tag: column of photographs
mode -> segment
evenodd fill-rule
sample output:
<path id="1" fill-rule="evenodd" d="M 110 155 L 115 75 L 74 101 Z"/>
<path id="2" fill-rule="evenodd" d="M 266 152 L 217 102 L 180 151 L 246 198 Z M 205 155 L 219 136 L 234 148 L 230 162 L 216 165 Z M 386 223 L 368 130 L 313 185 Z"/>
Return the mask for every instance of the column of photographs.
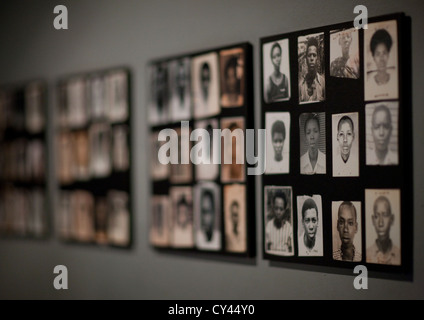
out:
<path id="1" fill-rule="evenodd" d="M 60 238 L 65 241 L 70 242 L 127 247 L 131 246 L 131 214 L 130 191 L 131 166 L 130 145 L 130 73 L 125 67 L 104 70 L 68 76 L 58 82 L 58 100 L 56 112 L 56 149 L 57 177 L 60 187 L 57 214 L 57 226 Z"/>
<path id="2" fill-rule="evenodd" d="M 263 125 L 266 130 L 266 169 L 263 178 L 263 246 L 264 258 L 351 268 L 351 262 L 366 264 L 376 271 L 408 272 L 411 263 L 412 225 L 411 195 L 412 173 L 404 169 L 412 164 L 410 139 L 412 135 L 401 122 L 401 113 L 409 115 L 411 108 L 407 99 L 401 99 L 402 80 L 406 85 L 409 74 L 405 64 L 401 70 L 399 63 L 402 51 L 407 49 L 407 41 L 402 38 L 403 14 L 369 19 L 368 29 L 355 29 L 352 22 L 269 37 L 261 38 L 262 68 L 262 97 Z"/>
<path id="3" fill-rule="evenodd" d="M 150 242 L 156 248 L 179 249 L 224 253 L 233 255 L 250 256 L 254 255 L 254 237 L 253 196 L 250 200 L 247 194 L 254 194 L 252 179 L 246 173 L 244 134 L 246 128 L 252 125 L 252 49 L 250 44 L 244 43 L 238 45 L 155 61 L 149 64 L 150 97 L 149 102 L 149 121 L 151 125 L 151 169 L 152 189 L 150 227 Z M 172 162 L 167 164 L 168 158 Z"/>
<path id="4" fill-rule="evenodd" d="M 46 203 L 46 127 L 46 84 L 40 80 L 35 80 L 23 84 L 0 87 L 0 231 L 0 235 L 6 237 L 45 238 L 49 231 L 49 224 Z"/>

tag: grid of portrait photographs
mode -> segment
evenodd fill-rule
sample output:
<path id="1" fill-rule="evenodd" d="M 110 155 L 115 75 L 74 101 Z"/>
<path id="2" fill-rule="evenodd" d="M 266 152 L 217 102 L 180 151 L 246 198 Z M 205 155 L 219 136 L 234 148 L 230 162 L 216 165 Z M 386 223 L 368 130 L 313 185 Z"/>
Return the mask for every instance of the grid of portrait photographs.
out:
<path id="1" fill-rule="evenodd" d="M 130 72 L 125 66 L 71 75 L 58 80 L 57 91 L 58 98 L 55 116 L 56 175 L 60 190 L 57 203 L 56 218 L 59 237 L 65 242 L 90 244 L 123 248 L 130 248 L 132 241 L 132 214 L 130 197 L 131 181 L 131 157 L 130 146 L 131 142 L 130 101 Z"/>
<path id="2" fill-rule="evenodd" d="M 352 268 L 355 264 L 364 264 L 371 272 L 406 275 L 411 274 L 412 266 L 412 145 L 410 85 L 411 71 L 407 56 L 410 43 L 408 32 L 409 19 L 401 13 L 368 19 L 368 29 L 356 29 L 351 22 L 261 38 L 262 78 L 262 124 L 266 131 L 266 167 L 263 177 L 263 255 L 265 259 L 343 268 Z"/>
<path id="3" fill-rule="evenodd" d="M 248 42 L 235 45 L 155 60 L 148 64 L 150 87 L 148 109 L 150 128 L 151 159 L 150 168 L 152 187 L 151 208 L 149 220 L 149 239 L 152 247 L 163 250 L 178 250 L 213 253 L 246 257 L 255 256 L 254 199 L 254 185 L 253 176 L 246 175 L 248 166 L 245 155 L 245 128 L 253 128 L 253 108 L 252 47 Z"/>
<path id="4" fill-rule="evenodd" d="M 46 114 L 46 96 L 47 92 L 46 83 L 40 79 L 14 85 L 5 85 L 0 88 L 0 227 L 0 237 L 16 237 L 42 239 L 47 237 L 49 233 L 49 223 L 46 199 L 46 160 Z"/>

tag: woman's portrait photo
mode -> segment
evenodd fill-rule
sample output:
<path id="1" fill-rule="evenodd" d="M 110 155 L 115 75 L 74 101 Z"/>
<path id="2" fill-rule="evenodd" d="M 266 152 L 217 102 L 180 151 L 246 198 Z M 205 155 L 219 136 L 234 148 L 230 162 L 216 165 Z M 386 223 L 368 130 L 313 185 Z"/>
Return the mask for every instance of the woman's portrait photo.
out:
<path id="1" fill-rule="evenodd" d="M 368 29 L 364 29 L 364 51 L 365 63 L 364 67 L 365 71 L 364 92 L 366 101 L 374 100 L 393 99 L 398 99 L 398 52 L 397 23 L 395 19 L 390 21 L 386 21 L 368 24 Z"/>
<path id="2" fill-rule="evenodd" d="M 323 256 L 323 232 L 322 209 L 322 201 L 320 195 L 315 195 L 309 196 L 307 195 L 297 196 L 298 226 L 298 256 Z"/>
<path id="3" fill-rule="evenodd" d="M 300 173 L 309 175 L 312 174 L 326 174 L 326 146 L 325 139 L 326 133 L 325 126 L 325 112 L 321 112 L 319 113 L 305 113 L 301 114 L 299 119 L 300 137 Z"/>
<path id="4" fill-rule="evenodd" d="M 221 107 L 239 107 L 243 105 L 244 101 L 245 68 L 244 52 L 243 48 L 233 48 L 235 49 L 224 50 L 220 52 L 221 97 Z"/>
<path id="5" fill-rule="evenodd" d="M 340 30 L 334 30 L 330 32 L 330 76 L 342 78 L 358 79 L 360 75 L 359 41 L 359 32 L 355 27 L 350 29 Z"/>
<path id="6" fill-rule="evenodd" d="M 265 174 L 280 174 L 289 173 L 290 143 L 290 112 L 267 112 L 265 115 L 266 143 L 266 161 Z"/>
<path id="7" fill-rule="evenodd" d="M 263 68 L 263 98 L 266 103 L 270 103 L 282 101 L 286 101 L 290 99 L 290 75 L 289 52 L 289 39 L 283 39 L 276 41 L 267 43 L 263 45 L 262 52 L 262 56 L 263 60 L 262 64 Z"/>
<path id="8" fill-rule="evenodd" d="M 171 119 L 174 123 L 182 120 L 189 120 L 191 117 L 192 108 L 191 93 L 191 89 L 190 58 L 186 57 L 178 60 L 173 60 L 168 64 L 169 68 L 170 76 L 170 105 Z"/>

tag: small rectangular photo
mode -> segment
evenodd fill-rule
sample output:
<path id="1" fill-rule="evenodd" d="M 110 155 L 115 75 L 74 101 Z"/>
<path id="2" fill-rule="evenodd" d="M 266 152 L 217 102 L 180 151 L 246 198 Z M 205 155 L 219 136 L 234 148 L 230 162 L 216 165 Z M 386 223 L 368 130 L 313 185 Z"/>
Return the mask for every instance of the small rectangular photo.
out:
<path id="1" fill-rule="evenodd" d="M 302 113 L 299 118 L 300 138 L 300 173 L 308 175 L 315 174 L 326 174 L 326 131 L 325 112 L 320 112 L 316 113 Z"/>
<path id="2" fill-rule="evenodd" d="M 351 29 L 335 30 L 330 31 L 330 76 L 341 78 L 355 79 L 359 79 L 360 75 L 359 41 L 359 31 L 355 28 L 349 28 Z"/>
<path id="3" fill-rule="evenodd" d="M 70 127 L 76 128 L 84 126 L 87 122 L 89 117 L 90 111 L 88 108 L 89 107 L 86 103 L 85 81 L 83 77 L 77 77 L 70 78 L 67 82 L 67 103 L 68 117 L 67 122 Z"/>
<path id="4" fill-rule="evenodd" d="M 298 37 L 298 61 L 299 103 L 302 104 L 319 102 L 325 100 L 325 69 L 324 32 L 313 34 Z"/>
<path id="5" fill-rule="evenodd" d="M 221 145 L 221 182 L 225 183 L 230 182 L 241 182 L 245 181 L 245 170 L 246 166 L 245 161 L 245 138 L 244 134 L 245 130 L 245 119 L 242 117 L 231 117 L 227 118 L 221 118 L 221 125 L 222 134 Z"/>
<path id="6" fill-rule="evenodd" d="M 362 261 L 362 256 L 361 249 L 362 251 L 361 207 L 361 201 L 348 201 L 332 201 L 332 214 L 333 256 L 333 260 L 356 262 Z"/>
<path id="7" fill-rule="evenodd" d="M 46 95 L 45 97 L 46 91 L 44 85 L 40 82 L 32 82 L 25 87 L 25 120 L 26 128 L 29 133 L 35 134 L 41 132 L 45 128 L 46 118 L 46 109 L 45 111 Z M 1 114 L 4 116 L 4 113 Z"/>
<path id="8" fill-rule="evenodd" d="M 114 70 L 110 71 L 106 74 L 107 106 L 108 104 L 108 115 L 110 122 L 123 122 L 127 120 L 129 115 L 129 96 L 128 98 L 129 76 L 127 70 Z"/>
<path id="9" fill-rule="evenodd" d="M 365 189 L 366 243 L 366 262 L 369 263 L 389 265 L 401 265 L 401 200 L 400 189 Z"/>
<path id="10" fill-rule="evenodd" d="M 367 104 L 365 108 L 366 118 L 366 165 L 378 165 L 382 166 L 395 165 L 399 164 L 398 142 L 399 140 L 398 113 L 399 115 L 398 101 L 382 101 L 382 102 Z"/>
<path id="11" fill-rule="evenodd" d="M 104 245 L 108 244 L 108 236 L 107 232 L 108 222 L 108 210 L 109 212 L 108 204 L 108 200 L 105 194 L 104 196 L 97 196 L 95 199 L 94 219 L 95 233 L 95 241 L 97 244 Z"/>
<path id="12" fill-rule="evenodd" d="M 87 103 L 90 107 L 89 108 L 91 111 L 91 118 L 95 120 L 100 119 L 104 119 L 108 117 L 107 102 L 108 100 L 106 86 L 106 81 L 105 76 L 99 73 L 96 73 L 89 76 L 86 83 L 87 91 Z"/>
<path id="13" fill-rule="evenodd" d="M 90 242 L 94 241 L 95 232 L 94 229 L 94 198 L 91 192 L 84 190 L 77 190 L 72 193 L 72 198 L 73 203 L 72 208 L 73 208 L 74 237 L 76 241 L 83 242 Z"/>
<path id="14" fill-rule="evenodd" d="M 71 195 L 71 191 L 65 190 L 59 190 L 57 205 L 56 215 L 55 217 L 56 225 L 58 232 L 59 238 L 66 241 L 72 239 L 72 223 L 73 217 Z"/>
<path id="15" fill-rule="evenodd" d="M 170 187 L 170 196 L 172 208 L 172 212 L 170 226 L 170 245 L 175 248 L 194 248 L 193 217 L 193 204 L 192 187 L 187 187 Z"/>
<path id="16" fill-rule="evenodd" d="M 265 252 L 268 254 L 282 256 L 294 256 L 293 223 L 293 214 L 292 191 L 292 187 L 270 186 L 265 186 L 264 191 L 265 200 L 264 201 L 264 224 Z"/>
<path id="17" fill-rule="evenodd" d="M 222 221 L 221 212 L 221 190 L 219 185 L 213 182 L 205 182 L 207 181 L 197 183 L 194 188 L 194 219 L 195 243 L 197 250 L 218 251 L 222 249 L 221 236 Z"/>
<path id="18" fill-rule="evenodd" d="M 359 136 L 358 113 L 354 113 L 332 114 L 332 130 L 333 168 L 333 177 L 359 177 Z"/>
<path id="19" fill-rule="evenodd" d="M 245 68 L 245 56 L 243 48 L 232 48 L 234 49 L 224 50 L 220 52 L 220 72 L 221 94 L 220 100 L 222 107 L 238 107 L 242 106 L 244 102 Z"/>
<path id="20" fill-rule="evenodd" d="M 69 112 L 70 114 L 69 107 L 69 101 L 67 85 L 67 81 L 63 80 L 61 81 L 60 81 L 57 87 L 57 100 L 56 109 L 55 124 L 58 128 L 62 128 L 63 129 L 68 127 L 69 125 L 69 116 L 70 118 Z M 7 116 L 7 111 L 6 114 Z"/>
<path id="21" fill-rule="evenodd" d="M 216 115 L 220 113 L 220 90 L 219 67 L 218 55 L 214 52 L 209 53 L 198 56 L 192 58 L 191 73 L 194 114 L 194 117 L 197 119 Z"/>
<path id="22" fill-rule="evenodd" d="M 75 180 L 88 180 L 90 176 L 90 152 L 89 135 L 87 130 L 79 130 L 71 132 L 72 138 L 72 144 L 73 150 L 72 152 L 74 159 L 73 158 L 72 174 Z"/>
<path id="23" fill-rule="evenodd" d="M 114 171 L 125 171 L 129 169 L 130 162 L 129 141 L 129 126 L 125 124 L 117 125 L 112 127 L 112 157 L 113 167 Z"/>
<path id="24" fill-rule="evenodd" d="M 150 154 L 150 168 L 151 178 L 155 181 L 165 180 L 169 178 L 170 172 L 170 164 L 162 164 L 159 160 L 159 153 L 160 149 L 167 141 L 159 141 L 159 131 L 153 131 L 150 136 L 150 150 L 152 151 Z"/>
<path id="25" fill-rule="evenodd" d="M 168 247 L 170 243 L 169 227 L 170 221 L 171 209 L 169 201 L 169 197 L 166 195 L 153 195 L 151 198 L 151 210 L 150 227 L 149 236 L 150 242 L 153 246 L 160 247 Z"/>
<path id="26" fill-rule="evenodd" d="M 73 168 L 74 164 L 73 165 L 74 158 L 72 153 L 73 151 L 73 144 L 72 133 L 68 131 L 60 131 L 58 135 L 57 134 L 56 147 L 57 156 L 56 158 L 57 164 L 56 169 L 57 167 L 57 173 L 59 180 L 60 184 L 64 185 L 72 183 L 74 180 L 73 172 Z"/>
<path id="27" fill-rule="evenodd" d="M 215 117 L 211 119 L 195 121 L 195 130 L 200 129 L 206 131 L 202 131 L 201 139 L 199 135 L 199 140 L 202 145 L 202 150 L 197 153 L 193 153 L 199 157 L 198 161 L 203 163 L 195 164 L 195 176 L 197 181 L 204 180 L 214 180 L 218 177 L 219 173 L 219 155 L 214 155 L 214 150 L 219 150 L 219 139 L 214 140 L 213 134 L 213 130 L 219 128 L 218 121 Z M 203 137 L 205 137 L 205 141 L 203 141 Z M 214 162 L 214 157 L 218 157 L 216 158 Z M 206 141 L 209 141 L 208 145 Z"/>
<path id="28" fill-rule="evenodd" d="M 289 49 L 289 39 L 282 39 L 263 44 L 262 49 L 262 57 L 263 85 L 262 83 L 263 98 L 266 103 L 270 103 L 289 100 L 291 95 L 290 76 Z"/>
<path id="29" fill-rule="evenodd" d="M 46 180 L 45 174 L 46 170 L 45 169 L 45 163 L 46 157 L 45 150 L 45 146 L 44 142 L 40 139 L 33 139 L 28 141 L 26 145 L 26 170 L 27 176 L 30 181 L 35 181 L 42 182 Z"/>
<path id="30" fill-rule="evenodd" d="M 265 174 L 280 174 L 289 173 L 290 163 L 290 124 L 291 120 L 289 112 L 266 112 L 265 115 L 266 143 L 266 159 Z"/>
<path id="31" fill-rule="evenodd" d="M 397 20 L 392 20 L 367 24 L 369 28 L 364 30 L 364 57 L 365 61 L 364 66 L 365 71 L 364 90 L 365 101 L 393 99 L 398 99 L 398 45 L 397 24 Z"/>
<path id="32" fill-rule="evenodd" d="M 112 245 L 117 246 L 125 247 L 130 244 L 131 236 L 131 223 L 129 203 L 129 196 L 128 192 L 119 190 L 109 190 L 107 193 L 108 202 L 107 229 L 107 233 L 108 243 Z"/>
<path id="33" fill-rule="evenodd" d="M 48 229 L 48 224 L 46 210 L 46 204 L 45 193 L 43 189 L 39 188 L 35 188 L 30 190 L 28 195 L 29 201 L 29 207 L 27 219 L 28 221 L 28 232 L 32 235 L 37 238 L 43 237 L 47 233 Z"/>
<path id="34" fill-rule="evenodd" d="M 108 176 L 111 172 L 112 168 L 111 153 L 111 127 L 107 122 L 102 122 L 92 124 L 89 130 L 90 148 L 90 159 L 91 175 L 95 177 L 101 177 Z"/>
<path id="35" fill-rule="evenodd" d="M 148 90 L 149 94 L 149 121 L 151 125 L 159 125 L 168 123 L 170 121 L 169 98 L 169 85 L 168 66 L 166 62 L 163 62 L 148 66 L 149 82 L 149 86 Z"/>
<path id="36" fill-rule="evenodd" d="M 224 186 L 223 194 L 224 200 L 224 216 L 225 238 L 225 251 L 237 253 L 242 253 L 247 251 L 247 225 L 246 192 L 246 186 L 242 184 L 231 184 Z"/>
<path id="37" fill-rule="evenodd" d="M 186 57 L 169 62 L 170 78 L 170 102 L 171 119 L 174 123 L 182 120 L 190 120 L 192 113 L 191 86 L 191 62 L 189 57 Z"/>
<path id="38" fill-rule="evenodd" d="M 188 133 L 186 130 L 181 130 L 181 128 L 177 128 L 173 129 L 177 132 L 178 138 L 178 164 L 170 164 L 170 183 L 190 183 L 193 178 L 193 165 L 190 159 L 190 147 L 192 143 L 190 140 L 190 135 L 191 129 Z M 183 161 L 183 155 L 185 152 L 187 161 Z M 188 151 L 184 146 L 188 145 Z"/>
<path id="39" fill-rule="evenodd" d="M 309 196 L 307 195 L 297 196 L 298 226 L 298 256 L 323 256 L 323 230 L 322 207 L 321 195 L 315 195 Z"/>

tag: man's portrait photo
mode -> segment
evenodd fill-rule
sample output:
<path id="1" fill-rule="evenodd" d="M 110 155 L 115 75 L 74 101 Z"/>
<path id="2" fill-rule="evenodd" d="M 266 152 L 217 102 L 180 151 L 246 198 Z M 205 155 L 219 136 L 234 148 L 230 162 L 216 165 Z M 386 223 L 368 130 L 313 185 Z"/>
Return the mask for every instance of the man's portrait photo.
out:
<path id="1" fill-rule="evenodd" d="M 358 29 L 354 28 L 345 30 L 334 30 L 330 32 L 330 76 L 341 78 L 358 79 L 360 75 L 359 41 Z"/>
<path id="2" fill-rule="evenodd" d="M 169 230 L 170 210 L 169 197 L 166 195 L 153 195 L 151 198 L 151 208 L 150 227 L 150 231 L 149 235 L 150 243 L 154 246 L 161 247 L 165 247 L 169 245 Z"/>
<path id="3" fill-rule="evenodd" d="M 168 65 L 170 72 L 170 98 L 169 105 L 170 103 L 171 120 L 175 122 L 183 120 L 190 120 L 192 112 L 191 89 L 191 85 L 190 58 L 186 57 L 181 59 L 175 60 L 170 61 Z"/>
<path id="4" fill-rule="evenodd" d="M 323 256 L 323 238 L 322 205 L 321 195 L 314 195 L 310 196 L 305 195 L 301 196 L 297 196 L 298 224 L 298 256 Z"/>
<path id="5" fill-rule="evenodd" d="M 290 157 L 290 112 L 267 112 L 265 115 L 266 143 L 266 161 L 265 174 L 280 174 L 289 173 Z"/>
<path id="6" fill-rule="evenodd" d="M 224 186 L 224 216 L 225 238 L 225 251 L 230 252 L 236 252 L 241 253 L 247 251 L 247 228 L 246 206 L 245 208 L 246 200 L 246 186 L 242 184 L 232 184 Z"/>
<path id="7" fill-rule="evenodd" d="M 170 228 L 170 245 L 175 248 L 190 248 L 194 247 L 193 226 L 192 197 L 192 188 L 188 186 L 175 186 L 170 188 L 170 198 L 172 209 Z"/>
<path id="8" fill-rule="evenodd" d="M 170 115 L 169 108 L 169 78 L 168 67 L 167 63 L 163 62 L 162 63 L 158 63 L 149 67 L 149 80 L 150 86 L 149 90 L 150 94 L 149 109 L 149 120 L 152 125 L 158 125 L 168 123 Z"/>
<path id="9" fill-rule="evenodd" d="M 220 52 L 221 98 L 221 107 L 239 107 L 243 105 L 244 101 L 245 66 L 244 53 L 243 48 L 233 48 L 235 49 L 224 50 Z"/>
<path id="10" fill-rule="evenodd" d="M 241 182 L 245 181 L 245 168 L 246 164 L 245 155 L 245 149 L 244 145 L 245 141 L 244 137 L 245 127 L 245 119 L 242 117 L 229 117 L 221 119 L 221 128 L 223 137 L 221 140 L 221 182 Z"/>

